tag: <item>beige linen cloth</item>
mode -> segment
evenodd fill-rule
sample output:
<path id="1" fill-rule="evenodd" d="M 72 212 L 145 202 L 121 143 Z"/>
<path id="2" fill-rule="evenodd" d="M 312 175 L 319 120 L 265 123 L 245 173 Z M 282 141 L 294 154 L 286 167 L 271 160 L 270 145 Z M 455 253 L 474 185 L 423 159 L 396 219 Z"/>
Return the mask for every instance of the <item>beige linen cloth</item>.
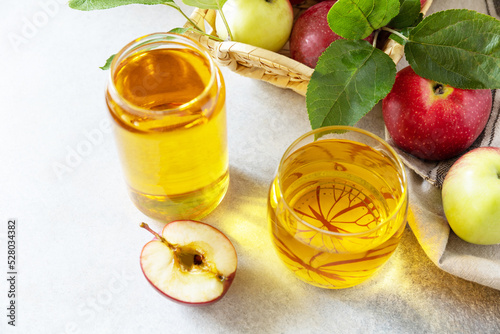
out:
<path id="1" fill-rule="evenodd" d="M 458 277 L 500 290 L 500 244 L 488 246 L 470 244 L 458 238 L 450 229 L 443 212 L 441 194 L 441 186 L 448 170 L 457 158 L 439 162 L 425 162 L 399 150 L 397 150 L 405 163 L 413 172 L 409 174 L 410 196 L 410 205 L 413 215 L 409 217 L 408 221 L 411 228 L 428 257 L 440 268 Z M 500 0 L 434 0 L 429 13 L 452 8 L 465 8 L 472 9 L 500 19 Z M 500 147 L 500 90 L 494 90 L 492 112 L 486 127 L 484 131 L 470 149 L 481 146 L 493 146 Z M 404 60 L 399 64 L 398 70 L 407 64 Z M 390 138 L 386 137 L 390 143 Z"/>

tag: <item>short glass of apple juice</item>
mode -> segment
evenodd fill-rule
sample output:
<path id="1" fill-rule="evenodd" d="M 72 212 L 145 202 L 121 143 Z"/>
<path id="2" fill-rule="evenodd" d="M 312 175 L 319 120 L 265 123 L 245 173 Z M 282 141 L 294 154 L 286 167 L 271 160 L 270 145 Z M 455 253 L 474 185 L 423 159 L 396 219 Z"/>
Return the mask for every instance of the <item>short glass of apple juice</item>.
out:
<path id="1" fill-rule="evenodd" d="M 344 126 L 330 126 L 311 131 L 298 138 L 284 153 L 269 191 L 268 206 L 268 216 L 272 241 L 280 258 L 297 277 L 308 283 L 322 288 L 337 289 L 352 287 L 370 278 L 393 254 L 399 243 L 405 228 L 408 204 L 407 178 L 404 166 L 395 151 L 382 139 L 362 129 Z"/>
<path id="2" fill-rule="evenodd" d="M 204 48 L 193 40 L 185 36 L 171 33 L 157 33 L 138 38 L 124 47 L 113 59 L 106 91 L 107 107 L 114 121 L 115 138 L 130 196 L 137 208 L 150 217 L 165 221 L 177 219 L 200 219 L 216 208 L 226 193 L 229 183 L 225 99 L 225 84 L 220 70 Z"/>

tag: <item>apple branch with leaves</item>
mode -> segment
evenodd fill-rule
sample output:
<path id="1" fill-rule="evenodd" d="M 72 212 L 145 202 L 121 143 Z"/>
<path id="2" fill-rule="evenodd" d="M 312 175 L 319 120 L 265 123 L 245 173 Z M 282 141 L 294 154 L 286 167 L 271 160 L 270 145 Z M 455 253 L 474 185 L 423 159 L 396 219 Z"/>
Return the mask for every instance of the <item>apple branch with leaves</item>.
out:
<path id="1" fill-rule="evenodd" d="M 420 0 L 340 0 L 332 6 L 328 14 L 328 22 L 331 29 L 346 40 L 336 40 L 327 48 L 319 59 L 307 89 L 306 102 L 312 129 L 330 125 L 354 125 L 382 99 L 390 92 L 395 81 L 396 65 L 389 56 L 361 39 L 378 30 L 384 30 L 391 33 L 390 38 L 404 46 L 404 53 L 410 65 L 418 75 L 440 83 L 463 89 L 496 89 L 500 87 L 500 21 L 490 16 L 466 9 L 454 9 L 441 11 L 424 18 L 420 12 Z"/>
<path id="2" fill-rule="evenodd" d="M 70 8 L 85 11 L 99 10 L 108 9 L 131 4 L 154 5 L 166 5 L 175 9 L 192 25 L 192 27 L 186 28 L 174 28 L 169 31 L 174 33 L 183 34 L 190 30 L 193 30 L 200 34 L 207 36 L 212 39 L 222 42 L 223 40 L 214 35 L 208 34 L 202 29 L 186 15 L 179 5 L 172 0 L 70 0 L 68 4 Z M 226 19 L 222 10 L 223 6 L 227 0 L 182 0 L 184 4 L 195 7 L 206 9 L 218 10 L 226 28 L 230 39 L 233 40 L 232 34 Z M 99 68 L 103 70 L 108 70 L 115 55 L 111 55 L 106 61 L 105 65 Z"/>
<path id="3" fill-rule="evenodd" d="M 419 76 L 450 86 L 463 89 L 500 89 L 500 21 L 488 15 L 465 9 L 451 9 L 435 13 L 425 18 L 421 12 L 420 0 L 338 0 L 331 8 L 327 17 L 330 29 L 345 39 L 335 41 L 325 50 L 319 59 L 309 83 L 306 95 L 306 104 L 312 129 L 330 125 L 354 125 L 391 91 L 396 75 L 396 65 L 392 59 L 380 49 L 374 48 L 379 32 L 386 31 L 390 33 L 389 37 L 404 47 L 404 53 L 409 64 Z M 182 34 L 192 29 L 213 39 L 223 41 L 216 36 L 207 34 L 191 20 L 173 0 L 70 0 L 69 4 L 71 8 L 88 11 L 133 4 L 156 5 L 161 4 L 169 6 L 179 11 L 191 24 L 193 28 L 175 28 L 170 31 Z M 219 11 L 232 41 L 232 35 L 222 11 L 223 6 L 227 0 L 182 0 L 186 5 Z M 373 45 L 363 40 L 373 32 L 375 37 Z M 108 69 L 114 56 L 111 56 L 101 69 Z"/>

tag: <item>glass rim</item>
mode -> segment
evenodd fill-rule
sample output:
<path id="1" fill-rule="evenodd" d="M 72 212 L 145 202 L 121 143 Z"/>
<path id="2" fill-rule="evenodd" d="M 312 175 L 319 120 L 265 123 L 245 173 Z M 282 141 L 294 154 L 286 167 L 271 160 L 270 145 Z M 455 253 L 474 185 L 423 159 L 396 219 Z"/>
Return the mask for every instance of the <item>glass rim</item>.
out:
<path id="1" fill-rule="evenodd" d="M 366 130 L 352 126 L 336 125 L 333 126 L 327 126 L 318 128 L 307 132 L 296 139 L 288 146 L 280 160 L 276 175 L 276 179 L 281 198 L 286 210 L 291 213 L 293 217 L 303 224 L 320 233 L 333 236 L 354 237 L 369 234 L 387 225 L 402 208 L 405 202 L 408 207 L 408 186 L 406 170 L 404 165 L 398 154 L 396 152 L 387 142 L 378 136 Z M 380 224 L 373 228 L 366 231 L 351 233 L 340 233 L 321 229 L 312 225 L 298 216 L 296 212 L 292 210 L 288 203 L 285 199 L 283 195 L 282 185 L 280 181 L 281 171 L 283 164 L 293 151 L 293 148 L 300 142 L 309 136 L 318 134 L 320 132 L 331 132 L 337 130 L 353 131 L 368 136 L 382 144 L 393 156 L 397 168 L 401 171 L 403 188 L 402 196 L 400 198 L 396 207 L 392 210 L 390 215 Z M 313 141 L 321 140 L 321 137 L 319 137 Z"/>
<path id="2" fill-rule="evenodd" d="M 168 32 L 164 33 L 152 33 L 138 38 L 130 42 L 121 49 L 114 57 L 111 63 L 108 75 L 108 92 L 116 103 L 130 112 L 138 116 L 163 116 L 171 114 L 188 114 L 184 110 L 189 109 L 189 107 L 209 95 L 217 80 L 218 71 L 214 61 L 207 50 L 198 42 L 190 37 L 177 33 Z M 140 107 L 123 98 L 117 91 L 114 79 L 116 69 L 121 63 L 132 55 L 143 52 L 155 49 L 161 49 L 163 45 L 168 45 L 168 44 L 188 47 L 197 51 L 207 59 L 210 67 L 210 79 L 208 83 L 200 94 L 191 100 L 177 107 L 158 110 L 152 110 Z"/>

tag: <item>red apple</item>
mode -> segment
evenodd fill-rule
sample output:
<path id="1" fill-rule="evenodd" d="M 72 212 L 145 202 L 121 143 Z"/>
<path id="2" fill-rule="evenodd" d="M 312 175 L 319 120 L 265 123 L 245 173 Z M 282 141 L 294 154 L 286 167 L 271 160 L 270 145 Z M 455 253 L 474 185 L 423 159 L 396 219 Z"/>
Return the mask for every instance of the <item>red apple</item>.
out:
<path id="1" fill-rule="evenodd" d="M 295 5 L 304 3 L 307 0 L 289 0 L 292 5 Z M 321 2 L 326 0 L 318 0 L 315 2 Z M 422 0 L 425 1 L 427 0 Z"/>
<path id="2" fill-rule="evenodd" d="M 161 236 L 149 228 L 145 223 L 140 224 L 156 237 L 144 246 L 140 258 L 140 262 L 143 273 L 152 286 L 163 295 L 174 301 L 191 305 L 203 305 L 212 303 L 221 299 L 225 294 L 233 282 L 237 267 L 237 257 L 235 249 L 227 237 L 217 229 L 207 224 L 195 221 L 183 220 L 170 222 L 163 228 Z"/>
<path id="3" fill-rule="evenodd" d="M 427 0 L 420 0 L 421 6 L 422 8 L 424 6 Z"/>
<path id="4" fill-rule="evenodd" d="M 293 27 L 290 39 L 290 50 L 292 58 L 312 68 L 315 67 L 319 57 L 328 46 L 334 41 L 342 38 L 333 32 L 328 25 L 327 16 L 330 9 L 338 0 L 330 0 L 317 3 L 309 8 L 298 18 Z M 374 37 L 371 35 L 364 39 L 371 43 Z"/>
<path id="5" fill-rule="evenodd" d="M 397 146 L 409 153 L 417 157 L 428 160 L 441 160 L 453 157 L 466 150 L 482 132 L 488 120 L 492 106 L 492 95 L 491 90 L 467 90 L 459 89 L 420 77 L 408 66 L 397 73 L 395 83 L 391 91 L 383 100 L 382 107 L 385 124 L 389 133 Z"/>

